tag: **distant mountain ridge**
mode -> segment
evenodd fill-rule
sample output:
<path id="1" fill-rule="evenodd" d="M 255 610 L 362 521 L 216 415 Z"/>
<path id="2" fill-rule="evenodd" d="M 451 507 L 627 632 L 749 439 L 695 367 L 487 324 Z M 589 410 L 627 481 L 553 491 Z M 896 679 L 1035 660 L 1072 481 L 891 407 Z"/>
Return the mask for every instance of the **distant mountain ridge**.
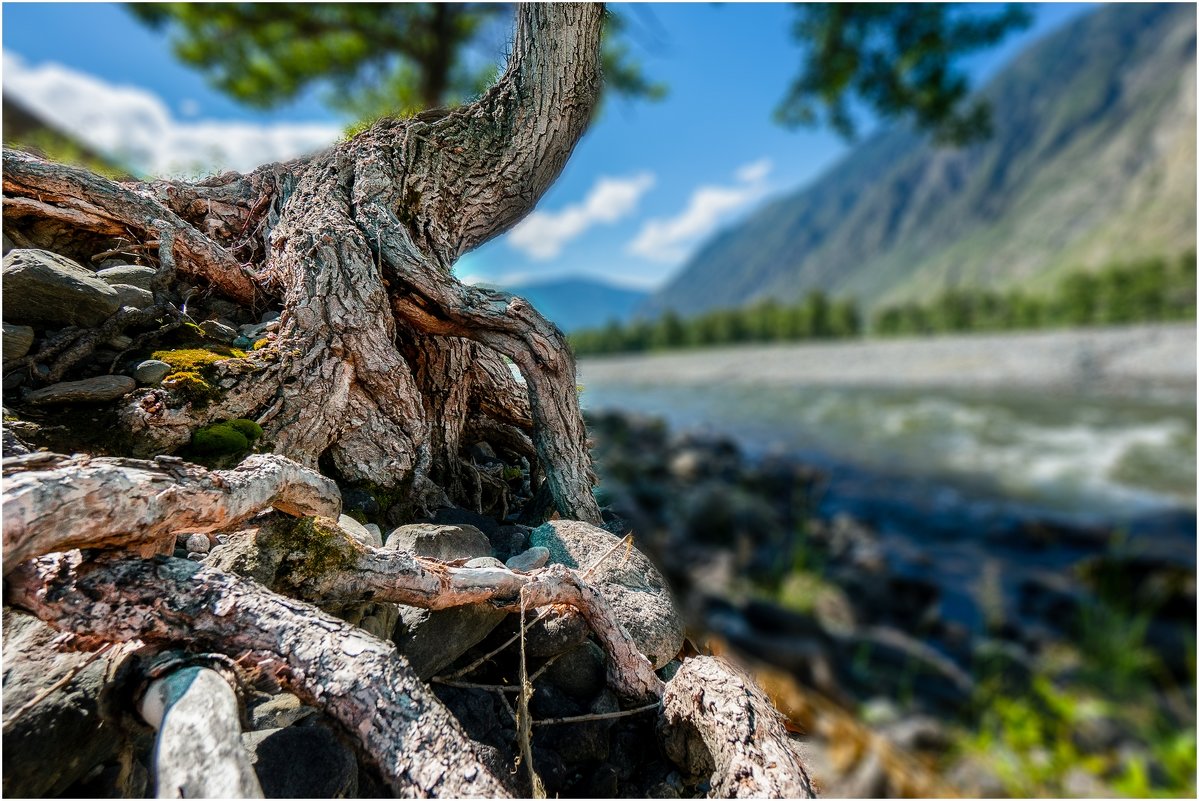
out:
<path id="1" fill-rule="evenodd" d="M 594 279 L 572 277 L 560 279 L 550 279 L 524 284 L 497 287 L 524 298 L 566 333 L 582 329 L 601 327 L 611 320 L 626 321 L 648 296 L 647 292 L 613 285 Z"/>
<path id="2" fill-rule="evenodd" d="M 885 131 L 862 144 L 810 186 L 764 206 L 740 224 L 711 238 L 672 280 L 643 305 L 638 313 L 655 314 L 670 308 L 686 315 L 773 298 L 785 303 L 815 289 L 858 299 L 864 306 L 927 297 L 951 286 L 1047 288 L 1067 271 L 1150 255 L 1173 255 L 1195 246 L 1196 115 L 1195 10 L 1194 5 L 1128 5 L 1103 6 L 1027 47 L 981 91 L 994 109 L 994 135 L 984 142 L 959 150 L 935 149 L 924 138 L 905 130 Z"/>

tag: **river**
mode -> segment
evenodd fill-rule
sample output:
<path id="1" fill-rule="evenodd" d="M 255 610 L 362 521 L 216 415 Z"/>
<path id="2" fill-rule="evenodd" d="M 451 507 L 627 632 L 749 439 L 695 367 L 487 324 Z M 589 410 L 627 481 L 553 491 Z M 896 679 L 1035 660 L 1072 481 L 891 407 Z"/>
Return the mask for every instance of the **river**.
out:
<path id="1" fill-rule="evenodd" d="M 885 524 L 910 517 L 912 525 L 941 528 L 948 537 L 964 527 L 985 528 L 1014 514 L 1055 517 L 1079 524 L 1152 535 L 1182 558 L 1193 562 L 1196 471 L 1196 409 L 1194 397 L 1194 326 L 1175 327 L 1149 337 L 1142 326 L 1123 339 L 1109 329 L 1097 338 L 1078 332 L 833 345 L 749 347 L 636 358 L 582 360 L 580 364 L 581 402 L 585 410 L 617 409 L 661 417 L 678 430 L 700 429 L 732 436 L 749 454 L 786 453 L 826 469 L 830 477 L 823 512 L 847 511 Z M 838 386 L 832 367 L 842 358 L 849 374 L 874 361 L 876 386 L 857 381 Z M 1081 361 L 1087 362 L 1088 376 L 1061 381 Z M 954 365 L 939 386 L 933 360 Z M 972 353 L 973 368 L 964 368 L 960 352 Z M 913 386 L 902 386 L 908 372 L 920 376 Z M 987 349 L 996 354 L 988 367 Z"/>

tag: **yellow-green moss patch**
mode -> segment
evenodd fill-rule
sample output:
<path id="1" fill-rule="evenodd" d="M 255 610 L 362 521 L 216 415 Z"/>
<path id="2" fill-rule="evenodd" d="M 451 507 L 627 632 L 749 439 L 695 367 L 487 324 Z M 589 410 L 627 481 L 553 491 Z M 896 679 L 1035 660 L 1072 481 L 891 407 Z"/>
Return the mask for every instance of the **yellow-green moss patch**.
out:
<path id="1" fill-rule="evenodd" d="M 309 580 L 320 577 L 330 572 L 351 567 L 363 552 L 363 547 L 341 530 L 335 520 L 319 517 L 305 517 L 297 520 L 285 535 L 288 554 L 284 562 L 281 578 L 293 586 L 298 586 Z"/>
<path id="2" fill-rule="evenodd" d="M 245 358 L 246 354 L 244 351 L 222 345 L 207 345 L 203 347 L 153 351 L 152 358 L 167 363 L 177 371 L 200 371 L 221 361 L 232 358 Z"/>
<path id="3" fill-rule="evenodd" d="M 206 380 L 201 373 L 193 370 L 182 370 L 171 373 L 163 379 L 162 385 L 196 405 L 203 405 L 220 396 L 220 391 Z"/>

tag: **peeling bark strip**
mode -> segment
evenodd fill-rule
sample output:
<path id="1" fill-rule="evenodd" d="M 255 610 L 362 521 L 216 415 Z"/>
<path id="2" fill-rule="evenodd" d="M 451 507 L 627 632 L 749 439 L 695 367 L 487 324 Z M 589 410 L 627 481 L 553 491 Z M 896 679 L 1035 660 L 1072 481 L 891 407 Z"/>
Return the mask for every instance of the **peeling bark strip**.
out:
<path id="1" fill-rule="evenodd" d="M 154 461 L 35 453 L 3 460 L 3 559 L 7 570 L 34 556 L 75 548 L 149 544 L 158 538 L 182 532 L 207 532 L 226 528 L 272 506 L 287 514 L 337 516 L 340 512 L 340 493 L 333 481 L 278 455 L 253 455 L 232 470 L 212 471 L 164 456 Z"/>
<path id="2" fill-rule="evenodd" d="M 240 738 L 241 732 L 238 702 L 231 686 L 218 672 L 208 668 L 189 666 L 151 682 L 138 707 L 144 720 L 158 731 L 154 754 L 154 780 L 157 798 L 264 798 L 263 792 Z"/>
<path id="3" fill-rule="evenodd" d="M 662 723 L 666 751 L 678 765 L 711 770 L 711 798 L 816 798 L 809 777 L 788 737 L 782 718 L 764 693 L 746 676 L 722 659 L 701 656 L 686 661 L 667 686 L 663 699 Z"/>
<path id="4" fill-rule="evenodd" d="M 154 453 L 180 447 L 194 429 L 219 418 L 253 417 L 277 451 L 310 467 L 327 453 L 345 479 L 406 491 L 416 509 L 430 509 L 448 500 L 478 506 L 484 480 L 459 458 L 468 420 L 484 418 L 528 433 L 546 493 L 562 516 L 600 525 L 601 517 L 590 487 L 595 483 L 577 399 L 574 360 L 563 334 L 521 298 L 461 285 L 450 273 L 458 257 L 509 229 L 530 212 L 559 174 L 591 118 L 600 92 L 601 4 L 521 4 L 508 68 L 492 88 L 472 104 L 402 120 L 390 119 L 311 158 L 260 168 L 247 175 L 228 174 L 192 185 L 180 182 L 119 183 L 11 151 L 4 154 L 4 217 L 14 237 L 46 220 L 94 236 L 133 237 L 160 243 L 160 278 L 176 268 L 246 305 L 264 298 L 283 301 L 276 344 L 244 361 L 258 369 L 222 375 L 223 397 L 201 410 L 160 390 L 141 390 L 122 412 L 121 421 Z M 525 377 L 524 387 L 477 363 L 499 363 L 498 353 L 509 357 Z M 498 429 L 476 423 L 471 434 Z M 506 438 L 524 446 L 519 430 Z"/>
<path id="5" fill-rule="evenodd" d="M 472 744 L 454 717 L 433 696 L 392 646 L 303 602 L 286 599 L 252 581 L 230 576 L 185 560 L 166 558 L 147 560 L 113 558 L 82 563 L 78 552 L 44 557 L 21 564 L 6 580 L 7 600 L 63 630 L 113 639 L 186 645 L 228 655 L 267 674 L 284 687 L 336 719 L 376 763 L 392 790 L 400 797 L 507 797 L 504 787 L 477 758 Z"/>

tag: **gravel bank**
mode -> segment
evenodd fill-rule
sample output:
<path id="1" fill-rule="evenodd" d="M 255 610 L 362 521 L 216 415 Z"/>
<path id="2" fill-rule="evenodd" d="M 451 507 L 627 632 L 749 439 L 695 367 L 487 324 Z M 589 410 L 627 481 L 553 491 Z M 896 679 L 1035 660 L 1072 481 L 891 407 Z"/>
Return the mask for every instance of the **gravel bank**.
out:
<path id="1" fill-rule="evenodd" d="M 772 384 L 901 387 L 940 386 L 968 389 L 1040 389 L 1053 392 L 1134 396 L 1154 395 L 1194 401 L 1196 388 L 1196 326 L 1192 323 L 1137 326 L 822 343 L 754 345 L 629 356 L 588 357 L 579 361 L 579 383 L 645 383 L 695 385 L 725 382 Z"/>

